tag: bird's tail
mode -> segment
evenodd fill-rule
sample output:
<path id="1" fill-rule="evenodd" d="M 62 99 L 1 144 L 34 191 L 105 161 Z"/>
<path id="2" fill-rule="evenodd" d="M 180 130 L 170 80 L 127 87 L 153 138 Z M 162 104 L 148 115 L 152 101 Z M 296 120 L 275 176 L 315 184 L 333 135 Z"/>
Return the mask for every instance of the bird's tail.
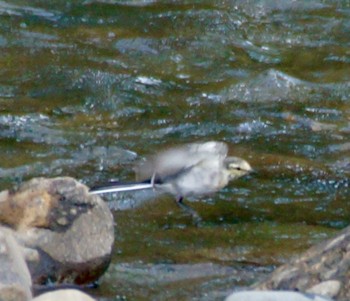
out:
<path id="1" fill-rule="evenodd" d="M 118 192 L 122 192 L 139 190 L 148 189 L 154 188 L 154 184 L 149 181 L 147 182 L 142 182 L 128 183 L 112 182 L 99 186 L 92 187 L 89 192 L 91 194 L 100 194 Z"/>

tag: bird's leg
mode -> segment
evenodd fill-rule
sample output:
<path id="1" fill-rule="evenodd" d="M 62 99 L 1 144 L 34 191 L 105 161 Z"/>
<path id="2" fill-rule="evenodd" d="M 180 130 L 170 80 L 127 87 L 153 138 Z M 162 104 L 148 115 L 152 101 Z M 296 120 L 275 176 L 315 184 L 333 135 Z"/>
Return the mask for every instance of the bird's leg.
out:
<path id="1" fill-rule="evenodd" d="M 176 200 L 177 204 L 182 203 L 183 205 L 182 201 L 183 203 L 183 197 L 180 195 L 176 197 Z"/>
<path id="2" fill-rule="evenodd" d="M 179 207 L 188 214 L 191 215 L 192 218 L 195 225 L 198 225 L 202 220 L 198 213 L 192 208 L 189 206 L 183 203 L 183 197 L 181 196 L 177 196 L 176 198 L 176 202 Z"/>
<path id="3" fill-rule="evenodd" d="M 155 189 L 155 184 L 156 172 L 154 172 L 151 179 L 151 184 L 154 191 Z"/>

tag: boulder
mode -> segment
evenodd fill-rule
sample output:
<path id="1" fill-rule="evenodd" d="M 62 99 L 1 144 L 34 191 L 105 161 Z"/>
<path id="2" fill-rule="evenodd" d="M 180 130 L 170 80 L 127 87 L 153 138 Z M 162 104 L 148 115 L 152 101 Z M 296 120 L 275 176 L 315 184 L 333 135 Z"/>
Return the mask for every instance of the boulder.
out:
<path id="1" fill-rule="evenodd" d="M 43 178 L 36 178 L 20 185 L 17 189 L 4 191 L 0 195 L 0 223 L 4 224 L 13 229 L 13 235 L 25 249 L 25 256 L 34 284 L 59 283 L 69 283 L 82 284 L 92 282 L 98 279 L 107 268 L 111 259 L 112 249 L 114 241 L 114 226 L 113 217 L 108 207 L 100 197 L 89 194 L 87 187 L 72 178 L 65 177 L 51 179 Z"/>
<path id="2" fill-rule="evenodd" d="M 24 259 L 21 246 L 19 246 L 17 242 L 11 234 L 6 228 L 0 227 L 0 301 L 24 301 L 32 299 L 31 288 L 31 277 Z"/>

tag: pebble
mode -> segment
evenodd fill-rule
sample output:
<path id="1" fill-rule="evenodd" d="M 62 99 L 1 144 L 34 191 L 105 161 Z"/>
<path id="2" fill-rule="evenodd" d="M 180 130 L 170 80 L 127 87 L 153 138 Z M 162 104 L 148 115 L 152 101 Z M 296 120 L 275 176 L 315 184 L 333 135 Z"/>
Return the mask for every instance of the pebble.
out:
<path id="1" fill-rule="evenodd" d="M 304 294 L 299 292 L 291 291 L 239 291 L 241 292 L 236 292 L 227 297 L 224 301 L 282 301 L 280 300 L 287 301 L 333 301 L 330 299 L 322 296 L 318 296 L 313 294 Z"/>

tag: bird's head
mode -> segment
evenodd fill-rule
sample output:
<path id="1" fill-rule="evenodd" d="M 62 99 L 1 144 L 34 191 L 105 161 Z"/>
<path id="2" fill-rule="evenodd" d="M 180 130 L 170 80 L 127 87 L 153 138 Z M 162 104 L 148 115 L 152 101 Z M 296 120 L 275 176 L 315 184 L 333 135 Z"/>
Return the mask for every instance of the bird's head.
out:
<path id="1" fill-rule="evenodd" d="M 248 162 L 240 158 L 236 157 L 227 157 L 224 161 L 224 165 L 229 175 L 229 179 L 232 180 L 243 176 L 247 174 L 252 172 L 253 170 Z"/>

